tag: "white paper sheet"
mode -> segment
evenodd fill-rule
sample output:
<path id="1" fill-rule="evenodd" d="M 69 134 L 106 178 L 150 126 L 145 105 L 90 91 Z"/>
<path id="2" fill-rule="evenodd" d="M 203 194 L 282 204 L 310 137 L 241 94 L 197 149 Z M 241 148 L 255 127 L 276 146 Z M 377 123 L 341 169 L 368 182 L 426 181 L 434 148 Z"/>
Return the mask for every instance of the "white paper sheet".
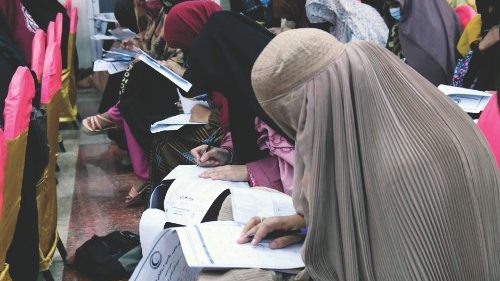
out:
<path id="1" fill-rule="evenodd" d="M 208 102 L 204 101 L 201 101 L 183 97 L 178 88 L 177 90 L 178 94 L 183 110 L 184 113 L 190 113 L 192 108 L 197 105 L 200 105 L 208 108 L 209 107 Z"/>
<path id="2" fill-rule="evenodd" d="M 112 12 L 108 13 L 101 13 L 97 15 L 94 19 L 106 22 L 113 22 L 117 23 L 118 22 L 116 18 L 114 13 Z"/>
<path id="3" fill-rule="evenodd" d="M 293 204 L 292 197 L 289 196 L 283 193 L 273 192 L 255 189 L 249 189 L 231 188 L 231 195 L 233 215 L 233 219 L 238 222 L 244 224 L 248 222 L 252 217 L 257 216 L 267 217 L 276 216 L 287 216 L 296 214 Z"/>
<path id="4" fill-rule="evenodd" d="M 444 93 L 466 112 L 473 113 L 479 113 L 483 111 L 492 95 L 490 93 L 474 90 L 464 88 L 456 87 L 445 85 L 441 85 L 437 88 Z"/>
<path id="5" fill-rule="evenodd" d="M 100 34 L 96 34 L 91 37 L 94 40 L 119 40 L 118 37 L 111 35 Z"/>
<path id="6" fill-rule="evenodd" d="M 217 268 L 252 268 L 275 269 L 287 269 L 305 267 L 300 254 L 301 244 L 292 245 L 282 249 L 273 250 L 269 249 L 267 244 L 263 243 L 256 246 L 255 247 L 249 244 L 238 244 L 236 241 L 240 235 L 243 225 L 235 222 L 210 222 L 176 229 L 183 251 L 185 259 L 190 267 Z"/>
<path id="7" fill-rule="evenodd" d="M 139 231 L 142 253 L 145 257 L 153 244 L 155 238 L 159 233 L 163 231 L 165 223 L 167 222 L 166 215 L 164 211 L 159 209 L 148 209 L 143 212 L 139 224 Z"/>
<path id="8" fill-rule="evenodd" d="M 150 132 L 153 133 L 153 134 L 165 131 L 176 131 L 185 126 L 183 125 L 158 125 L 156 126 L 151 126 Z"/>
<path id="9" fill-rule="evenodd" d="M 226 190 L 232 188 L 247 188 L 249 184 L 242 182 L 219 181 L 189 176 L 183 176 L 176 179 L 169 188 L 164 201 L 164 208 L 166 216 L 168 222 L 184 225 L 192 225 L 200 223 L 216 199 L 220 195 Z"/>
<path id="10" fill-rule="evenodd" d="M 172 281 L 195 281 L 200 273 L 199 269 L 189 267 L 184 257 L 182 249 L 177 235 L 175 229 L 167 229 L 158 234 L 150 251 L 142 258 L 131 277 L 129 280 L 134 281 L 163 281 L 167 280 Z"/>
<path id="11" fill-rule="evenodd" d="M 191 117 L 191 114 L 178 114 L 180 115 L 173 116 L 157 122 L 151 125 L 150 131 L 153 133 L 157 133 L 163 131 L 168 131 L 177 130 L 181 128 L 182 126 L 187 125 L 200 125 L 205 124 L 207 123 L 203 123 L 193 122 L 189 121 Z"/>
<path id="12" fill-rule="evenodd" d="M 103 60 L 96 60 L 95 62 L 94 60 L 94 65 L 93 69 L 95 72 L 100 71 L 106 71 L 110 73 L 111 74 L 115 74 L 126 70 L 131 62 L 116 61 L 118 62 L 111 62 Z"/>
<path id="13" fill-rule="evenodd" d="M 116 28 L 114 29 L 109 31 L 111 35 L 112 35 L 118 38 L 118 40 L 122 40 L 121 41 L 135 37 L 137 34 L 131 30 L 127 28 Z"/>
<path id="14" fill-rule="evenodd" d="M 148 55 L 148 54 L 141 50 L 137 48 L 137 52 L 140 53 L 138 59 L 149 65 L 151 67 L 170 80 L 184 91 L 187 92 L 191 89 L 192 85 L 190 82 L 184 79 L 174 72 L 166 67 L 162 65 Z"/>
<path id="15" fill-rule="evenodd" d="M 208 168 L 196 166 L 197 165 L 179 165 L 171 171 L 163 180 L 173 180 L 175 179 L 184 177 L 185 178 L 198 178 L 200 174 L 207 170 Z"/>

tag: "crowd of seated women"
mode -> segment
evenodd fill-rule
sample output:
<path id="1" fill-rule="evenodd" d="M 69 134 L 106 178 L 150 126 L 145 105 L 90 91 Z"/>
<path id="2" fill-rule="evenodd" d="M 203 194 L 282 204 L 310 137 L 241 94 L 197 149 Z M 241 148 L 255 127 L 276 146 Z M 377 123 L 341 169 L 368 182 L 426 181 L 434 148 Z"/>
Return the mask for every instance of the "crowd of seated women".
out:
<path id="1" fill-rule="evenodd" d="M 206 94 L 209 107 L 195 106 L 191 111 L 192 121 L 207 123 L 155 134 L 150 133 L 151 124 L 179 113 L 177 86 L 140 61 L 133 62 L 125 73 L 110 77 L 101 105 L 101 114 L 84 119 L 85 132 L 92 134 L 105 133 L 118 128 L 123 130 L 134 171 L 141 181 L 129 192 L 127 204 L 139 202 L 156 188 L 169 192 L 162 180 L 172 169 L 181 164 L 195 164 L 209 168 L 199 176 L 219 180 L 248 182 L 251 187 L 267 187 L 292 196 L 297 214 L 285 217 L 255 218 L 248 222 L 238 242 L 255 244 L 272 231 L 308 228 L 303 247 L 304 272 L 296 276 L 261 270 L 234 270 L 221 274 L 220 280 L 417 280 L 495 280 L 500 278 L 500 245 L 497 238 L 500 232 L 500 179 L 497 165 L 489 144 L 471 118 L 435 87 L 442 84 L 487 91 L 498 91 L 500 83 L 499 4 L 491 0 L 461 1 L 369 0 L 274 0 L 269 3 L 236 0 L 221 4 L 210 1 L 187 1 L 175 2 L 120 0 L 115 11 L 121 25 L 138 31 L 138 37 L 121 44 L 123 48 L 140 48 L 194 85 L 189 92 L 181 92 L 186 98 Z M 282 248 L 299 241 L 301 237 L 289 236 L 276 239 L 268 245 L 272 248 Z M 219 218 L 232 219 L 223 205 Z M 164 204 L 147 200 L 153 208 Z M 249 233 L 256 234 L 251 242 L 246 238 Z"/>
<path id="2" fill-rule="evenodd" d="M 473 120 L 436 87 L 442 84 L 493 92 L 500 88 L 500 11 L 496 0 L 447 1 L 443 0 L 274 0 L 267 2 L 232 0 L 228 2 L 201 1 L 119 0 L 114 10 L 120 26 L 136 31 L 136 38 L 115 44 L 125 49 L 139 48 L 193 84 L 191 90 L 179 93 L 190 98 L 205 96 L 209 106 L 195 106 L 191 111 L 191 121 L 207 123 L 154 134 L 150 130 L 151 124 L 179 113 L 178 86 L 140 60 L 134 60 L 126 71 L 109 76 L 98 114 L 83 120 L 83 131 L 88 134 L 107 133 L 129 153 L 138 184 L 132 187 L 124 203 L 130 205 L 144 202 L 148 208 L 164 204 L 145 199 L 158 188 L 168 193 L 168 186 L 161 181 L 177 165 L 188 164 L 209 167 L 200 176 L 208 179 L 247 182 L 252 187 L 265 187 L 292 196 L 297 215 L 278 217 L 255 217 L 246 224 L 238 243 L 259 243 L 270 231 L 307 229 L 302 252 L 305 268 L 297 275 L 261 270 L 233 270 L 221 273 L 217 280 L 500 280 L 500 176 L 491 145 Z M 268 247 L 279 249 L 298 242 L 302 237 L 286 236 L 272 240 Z M 219 218 L 230 219 L 231 215 L 223 203 Z M 247 234 L 255 234 L 251 242 Z"/>

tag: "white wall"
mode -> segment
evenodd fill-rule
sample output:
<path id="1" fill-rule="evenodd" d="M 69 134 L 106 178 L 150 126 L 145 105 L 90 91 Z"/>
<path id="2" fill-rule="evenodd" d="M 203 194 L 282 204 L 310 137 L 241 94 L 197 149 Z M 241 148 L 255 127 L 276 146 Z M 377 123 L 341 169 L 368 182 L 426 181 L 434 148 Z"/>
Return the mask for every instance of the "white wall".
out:
<path id="1" fill-rule="evenodd" d="M 78 8 L 79 19 L 78 23 L 77 38 L 76 42 L 79 60 L 79 68 L 91 68 L 93 65 L 91 51 L 91 42 L 89 28 L 89 24 L 88 5 L 87 1 L 99 1 L 97 0 L 73 0 L 73 6 Z M 65 0 L 58 0 L 61 2 L 65 2 Z"/>

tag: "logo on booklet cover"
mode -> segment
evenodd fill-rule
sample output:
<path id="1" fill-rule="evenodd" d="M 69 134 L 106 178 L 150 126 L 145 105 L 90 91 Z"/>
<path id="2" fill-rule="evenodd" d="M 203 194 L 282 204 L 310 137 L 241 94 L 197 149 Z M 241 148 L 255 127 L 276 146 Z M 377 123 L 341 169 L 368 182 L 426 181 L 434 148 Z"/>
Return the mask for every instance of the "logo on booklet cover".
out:
<path id="1" fill-rule="evenodd" d="M 156 269 L 160 266 L 162 260 L 162 256 L 160 252 L 159 251 L 155 251 L 151 256 L 150 260 L 150 264 L 151 268 Z"/>

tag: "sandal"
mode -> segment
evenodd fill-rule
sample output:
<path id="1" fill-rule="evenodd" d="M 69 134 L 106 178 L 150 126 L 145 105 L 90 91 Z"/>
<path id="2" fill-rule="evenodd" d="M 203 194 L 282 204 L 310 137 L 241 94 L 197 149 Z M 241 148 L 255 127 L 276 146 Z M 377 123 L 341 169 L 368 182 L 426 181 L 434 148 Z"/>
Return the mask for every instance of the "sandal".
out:
<path id="1" fill-rule="evenodd" d="M 83 127 L 82 128 L 83 132 L 88 135 L 96 135 L 105 133 L 110 130 L 113 130 L 118 128 L 113 121 L 107 118 L 106 118 L 99 114 L 100 115 L 96 115 L 85 118 L 82 122 Z M 110 124 L 110 126 L 106 127 L 102 124 Z"/>
<path id="2" fill-rule="evenodd" d="M 139 205 L 143 203 L 145 199 L 145 196 L 147 188 L 147 183 L 146 183 L 139 187 L 139 192 L 136 186 L 132 186 L 126 198 L 125 203 L 127 207 L 130 207 Z"/>

